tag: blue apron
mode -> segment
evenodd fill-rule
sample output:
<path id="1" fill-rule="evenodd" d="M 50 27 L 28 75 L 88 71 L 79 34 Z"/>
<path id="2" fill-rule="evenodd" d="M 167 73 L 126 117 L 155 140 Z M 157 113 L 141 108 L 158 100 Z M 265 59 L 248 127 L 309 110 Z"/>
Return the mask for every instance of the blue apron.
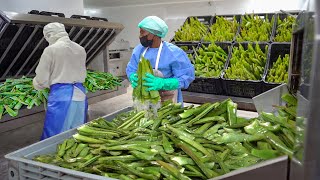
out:
<path id="1" fill-rule="evenodd" d="M 46 115 L 45 120 L 44 127 L 41 139 L 42 140 L 58 134 L 65 130 L 64 126 L 66 123 L 65 124 L 66 119 L 71 119 L 66 116 L 73 113 L 67 113 L 71 110 L 69 108 L 73 101 L 72 101 L 74 86 L 75 86 L 85 93 L 85 88 L 82 83 L 68 84 L 58 83 L 60 84 L 54 84 L 50 86 L 50 93 L 48 98 L 48 102 Z M 87 98 L 84 103 L 84 109 L 85 109 L 83 113 L 78 115 L 78 116 L 74 116 L 78 120 L 82 121 L 81 124 L 86 123 L 86 118 L 88 107 L 88 105 Z M 79 116 L 79 115 L 81 116 L 79 120 Z"/>

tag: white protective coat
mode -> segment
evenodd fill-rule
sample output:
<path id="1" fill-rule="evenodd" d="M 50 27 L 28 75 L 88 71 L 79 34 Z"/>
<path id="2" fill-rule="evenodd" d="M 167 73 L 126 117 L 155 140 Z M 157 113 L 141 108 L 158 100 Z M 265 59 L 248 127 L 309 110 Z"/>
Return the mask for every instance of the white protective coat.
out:
<path id="1" fill-rule="evenodd" d="M 39 63 L 36 69 L 36 76 L 33 80 L 33 84 L 36 89 L 41 89 L 48 88 L 52 85 L 58 83 L 84 83 L 86 76 L 86 54 L 85 49 L 76 43 L 71 41 L 67 33 L 63 24 L 59 23 L 50 23 L 44 27 L 43 33 L 45 39 L 49 42 L 49 46 L 45 49 L 42 55 Z M 74 88 L 74 94 L 72 100 L 75 101 L 82 101 L 85 99 L 85 95 L 78 88 Z"/>

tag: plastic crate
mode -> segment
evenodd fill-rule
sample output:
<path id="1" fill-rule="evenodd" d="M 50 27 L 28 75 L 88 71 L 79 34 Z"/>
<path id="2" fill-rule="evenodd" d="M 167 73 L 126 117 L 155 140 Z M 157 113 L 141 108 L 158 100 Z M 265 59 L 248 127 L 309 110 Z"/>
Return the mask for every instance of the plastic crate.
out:
<path id="1" fill-rule="evenodd" d="M 228 66 L 227 65 L 227 63 L 232 52 L 232 45 L 233 47 L 232 43 L 228 42 L 218 42 L 214 43 L 218 46 L 219 46 L 228 54 L 226 62 L 224 67 Z M 198 49 L 203 46 L 209 47 L 208 46 L 212 43 L 208 42 L 202 42 L 204 43 L 200 43 Z"/>
<path id="2" fill-rule="evenodd" d="M 194 92 L 210 94 L 224 95 L 225 93 L 223 89 L 223 83 L 222 85 L 221 75 L 225 69 L 226 63 L 225 64 L 224 68 L 222 71 L 219 77 L 205 78 L 207 77 L 196 77 L 194 81 L 190 84 L 188 89 L 187 90 L 187 91 Z M 228 55 L 226 61 L 227 62 L 229 58 L 232 44 L 230 43 L 215 43 L 216 45 L 221 47 Z M 201 45 L 208 46 L 212 43 L 201 43 L 199 46 L 199 48 L 203 46 Z"/>
<path id="3" fill-rule="evenodd" d="M 235 80 L 227 79 L 224 77 L 225 73 L 225 71 L 224 71 L 221 77 L 222 77 L 223 86 L 225 91 L 227 95 L 231 96 L 244 97 L 251 98 L 262 93 L 263 89 L 263 82 L 261 77 L 261 80 Z M 270 53 L 270 44 L 266 43 L 258 43 L 262 51 L 265 52 L 265 46 L 269 44 L 268 50 Z M 232 53 L 231 51 L 229 58 L 229 59 L 225 68 L 226 69 L 228 68 L 230 64 L 230 60 L 232 57 Z M 247 49 L 248 43 L 241 43 L 241 45 L 245 48 L 243 49 Z M 268 63 L 269 56 L 269 52 L 267 56 L 267 61 L 265 66 L 265 68 Z M 233 45 L 233 47 L 238 47 L 239 43 Z M 255 42 L 251 44 L 255 45 Z"/>
<path id="4" fill-rule="evenodd" d="M 259 13 L 255 14 L 255 12 L 253 15 L 261 17 L 263 19 L 264 19 L 268 18 L 271 23 L 272 17 L 276 15 L 275 13 Z M 274 21 L 273 25 L 272 23 L 270 38 L 269 36 L 269 40 L 264 42 L 260 41 L 260 43 L 271 43 L 273 39 L 274 33 L 274 29 L 276 21 Z M 240 24 L 240 28 L 239 28 L 237 36 L 240 34 L 241 34 L 241 26 Z M 242 19 L 244 15 L 242 15 L 241 19 L 241 23 L 242 23 Z M 245 41 L 243 42 L 238 42 L 240 43 L 244 43 L 249 41 Z M 237 42 L 236 38 L 235 36 L 235 41 Z M 252 14 L 247 14 L 250 15 Z"/>
<path id="5" fill-rule="evenodd" d="M 189 22 L 192 17 L 196 17 L 199 21 L 207 26 L 207 32 L 209 29 L 209 27 L 212 21 L 213 17 L 214 16 L 209 15 L 211 16 L 189 16 L 185 21 L 181 27 L 178 29 L 180 30 L 184 24 Z M 202 38 L 201 40 L 197 41 L 175 41 L 174 39 L 175 35 L 170 41 L 172 43 L 182 42 L 191 43 L 200 43 L 202 41 L 203 37 Z"/>
<path id="6" fill-rule="evenodd" d="M 185 50 L 183 51 L 185 51 L 187 55 L 191 54 L 192 58 L 194 58 L 194 50 L 198 49 L 198 48 L 200 44 L 200 43 L 184 42 L 175 42 L 177 43 L 173 43 L 180 48 L 184 46 L 185 46 L 189 49 Z M 182 89 L 182 91 L 187 91 L 187 89 Z M 192 60 L 194 59 L 190 59 L 190 61 L 194 61 Z"/>
<path id="7" fill-rule="evenodd" d="M 37 15 L 41 12 L 37 10 L 36 10 L 32 10 L 27 13 L 29 14 L 35 14 Z"/>
<path id="8" fill-rule="evenodd" d="M 178 42 L 174 44 L 180 48 L 187 47 L 187 49 L 183 49 L 186 53 L 187 54 L 189 59 L 193 64 L 194 60 L 194 49 L 195 51 L 198 47 L 200 43 L 192 43 L 182 42 Z M 191 54 L 191 57 L 189 57 L 190 56 Z"/>
<path id="9" fill-rule="evenodd" d="M 274 41 L 274 39 L 275 38 L 277 34 L 277 30 L 278 26 L 277 24 L 278 22 L 278 18 L 282 20 L 283 20 L 289 16 L 288 14 L 283 13 L 279 13 L 277 14 L 276 15 L 275 22 L 273 30 L 274 31 L 273 33 L 274 35 L 272 41 L 275 42 L 277 41 Z M 299 13 L 300 12 L 287 12 L 297 17 Z"/>
<path id="10" fill-rule="evenodd" d="M 216 23 L 217 17 L 217 16 L 222 17 L 230 21 L 233 21 L 233 17 L 235 17 L 237 21 L 239 24 L 239 25 L 236 32 L 234 37 L 232 41 L 224 41 L 230 43 L 231 43 L 235 41 L 235 39 L 239 32 L 240 28 L 241 19 L 241 15 L 216 15 L 214 16 L 213 17 L 211 23 L 209 27 L 208 33 L 210 33 L 210 27 L 214 24 Z M 203 40 L 203 42 L 208 42 L 204 40 Z"/>
<path id="11" fill-rule="evenodd" d="M 91 20 L 103 21 L 108 22 L 108 19 L 107 18 L 97 17 L 91 17 Z"/>
<path id="12" fill-rule="evenodd" d="M 212 94 L 223 95 L 224 93 L 221 80 L 220 78 L 208 78 L 196 77 L 194 81 L 190 84 L 187 90 L 187 91 L 192 92 L 204 93 L 208 94 Z"/>
<path id="13" fill-rule="evenodd" d="M 265 71 L 263 79 L 263 92 L 267 91 L 273 88 L 282 84 L 284 83 L 277 83 L 267 82 L 266 80 L 268 75 L 269 69 L 271 69 L 274 62 L 276 62 L 276 61 L 280 54 L 282 58 L 286 54 L 290 54 L 291 43 L 272 43 L 271 46 L 270 51 L 269 60 L 265 69 Z"/>
<path id="14" fill-rule="evenodd" d="M 64 13 L 52 12 L 44 11 L 42 11 L 38 14 L 41 15 L 48 16 L 52 16 L 63 17 L 64 18 L 65 17 Z"/>
<path id="15" fill-rule="evenodd" d="M 192 54 L 193 56 L 194 50 L 195 50 L 197 49 L 200 44 L 201 43 L 197 43 L 183 42 L 175 42 L 174 44 L 180 48 L 183 47 L 187 47 L 187 50 L 183 50 L 188 54 Z"/>
<path id="16" fill-rule="evenodd" d="M 91 17 L 89 16 L 77 15 L 73 15 L 69 18 L 80 19 L 91 20 Z"/>
<path id="17" fill-rule="evenodd" d="M 69 138 L 77 132 L 76 128 L 73 129 L 47 139 L 31 145 L 11 153 L 6 155 L 5 158 L 9 159 L 9 172 L 8 172 L 10 180 L 17 179 L 25 179 L 36 180 L 41 179 L 64 180 L 72 180 L 76 179 L 89 180 L 113 180 L 113 178 L 109 178 L 73 170 L 60 167 L 48 164 L 37 162 L 32 160 L 32 158 L 38 155 L 51 153 L 55 152 L 58 144 L 62 143 L 65 139 Z M 110 121 L 116 117 L 120 113 L 128 111 L 132 109 L 131 107 L 127 107 L 104 117 L 106 120 Z"/>

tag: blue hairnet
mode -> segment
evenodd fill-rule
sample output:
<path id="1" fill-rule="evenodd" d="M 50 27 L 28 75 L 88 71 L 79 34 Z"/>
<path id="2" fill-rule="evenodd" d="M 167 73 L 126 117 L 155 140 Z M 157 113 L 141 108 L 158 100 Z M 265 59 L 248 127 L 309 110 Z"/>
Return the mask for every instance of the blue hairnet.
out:
<path id="1" fill-rule="evenodd" d="M 166 23 L 160 18 L 156 16 L 149 16 L 145 18 L 138 24 L 138 27 L 143 29 L 149 32 L 162 38 L 164 38 L 166 35 L 168 31 L 168 27 Z"/>

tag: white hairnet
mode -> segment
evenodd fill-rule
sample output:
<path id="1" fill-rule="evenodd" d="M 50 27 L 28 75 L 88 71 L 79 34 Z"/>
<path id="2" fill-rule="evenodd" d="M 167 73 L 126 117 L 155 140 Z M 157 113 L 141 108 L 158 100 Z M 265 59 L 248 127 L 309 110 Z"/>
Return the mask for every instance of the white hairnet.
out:
<path id="1" fill-rule="evenodd" d="M 156 16 L 149 16 L 145 18 L 138 24 L 138 27 L 144 29 L 149 32 L 162 38 L 164 38 L 166 35 L 168 31 L 168 27 L 166 23 L 160 18 Z"/>
<path id="2" fill-rule="evenodd" d="M 48 41 L 50 45 L 53 44 L 59 39 L 63 37 L 68 37 L 68 33 L 66 32 L 65 27 L 63 24 L 56 22 L 52 23 L 50 23 L 45 26 L 43 30 L 43 32 L 44 38 Z"/>

